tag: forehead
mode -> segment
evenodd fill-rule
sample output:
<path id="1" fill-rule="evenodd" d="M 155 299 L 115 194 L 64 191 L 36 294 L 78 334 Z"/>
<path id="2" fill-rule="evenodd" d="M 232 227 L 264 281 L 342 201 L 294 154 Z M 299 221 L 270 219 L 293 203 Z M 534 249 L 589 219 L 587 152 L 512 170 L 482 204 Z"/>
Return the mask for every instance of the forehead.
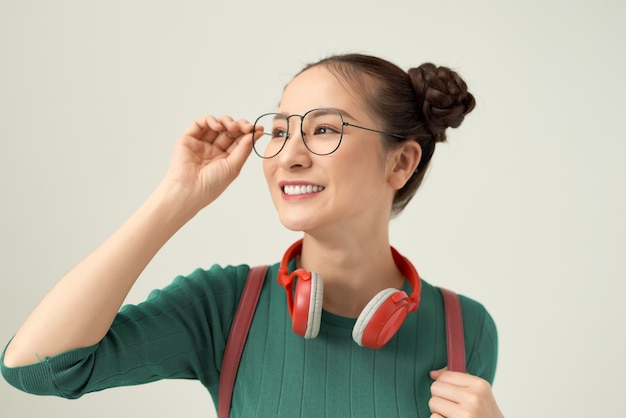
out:
<path id="1" fill-rule="evenodd" d="M 322 65 L 319 65 L 306 70 L 294 78 L 286 87 L 283 93 L 279 108 L 280 113 L 293 114 L 303 114 L 310 109 L 319 108 L 335 108 L 346 111 L 353 115 L 364 113 L 364 109 L 359 98 L 346 83 L 342 83 L 335 75 Z"/>

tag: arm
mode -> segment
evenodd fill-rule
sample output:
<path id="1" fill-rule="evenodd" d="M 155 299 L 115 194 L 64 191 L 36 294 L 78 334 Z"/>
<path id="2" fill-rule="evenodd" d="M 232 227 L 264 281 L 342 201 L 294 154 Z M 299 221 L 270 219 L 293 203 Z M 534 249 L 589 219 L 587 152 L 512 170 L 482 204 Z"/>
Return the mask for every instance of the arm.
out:
<path id="1" fill-rule="evenodd" d="M 249 270 L 247 265 L 221 267 L 214 264 L 209 270 L 197 269 L 188 275 L 176 277 L 168 286 L 151 292 L 148 298 L 139 304 L 123 306 L 117 314 L 105 337 L 93 346 L 67 351 L 33 364 L 12 368 L 1 366 L 3 375 L 8 383 L 22 391 L 39 395 L 51 395 L 74 399 L 88 393 L 114 387 L 137 385 L 163 379 L 197 379 L 209 390 L 216 389 L 220 373 L 222 355 L 233 315 Z"/>
<path id="2" fill-rule="evenodd" d="M 200 210 L 217 198 L 238 175 L 252 148 L 252 125 L 245 121 L 234 122 L 230 117 L 204 117 L 193 122 L 176 143 L 170 167 L 163 181 L 146 201 L 114 234 L 63 277 L 38 305 L 19 330 L 5 351 L 4 365 L 13 367 L 30 364 L 72 349 L 91 346 L 101 340 L 109 329 L 125 297 L 143 269 L 168 239 Z"/>

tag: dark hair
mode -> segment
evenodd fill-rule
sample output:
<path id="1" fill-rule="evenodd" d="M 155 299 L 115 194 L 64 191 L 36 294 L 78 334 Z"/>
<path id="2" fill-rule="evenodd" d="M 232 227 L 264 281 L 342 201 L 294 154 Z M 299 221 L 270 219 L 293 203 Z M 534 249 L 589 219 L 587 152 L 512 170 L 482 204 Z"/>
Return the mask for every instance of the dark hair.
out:
<path id="1" fill-rule="evenodd" d="M 422 182 L 435 148 L 435 144 L 446 140 L 445 132 L 448 127 L 457 128 L 462 122 L 465 115 L 472 111 L 475 106 L 475 99 L 467 90 L 466 84 L 457 73 L 446 67 L 438 67 L 430 63 L 423 64 L 406 72 L 393 63 L 377 57 L 359 54 L 332 55 L 312 64 L 307 65 L 301 72 L 313 67 L 323 65 L 356 93 L 363 97 L 367 110 L 382 121 L 381 130 L 405 136 L 406 140 L 415 140 L 421 145 L 422 157 L 416 170 L 403 188 L 397 191 L 392 204 L 392 216 L 400 213 L 412 198 Z M 403 142 L 395 137 L 386 135 L 385 145 L 389 150 L 396 147 Z"/>

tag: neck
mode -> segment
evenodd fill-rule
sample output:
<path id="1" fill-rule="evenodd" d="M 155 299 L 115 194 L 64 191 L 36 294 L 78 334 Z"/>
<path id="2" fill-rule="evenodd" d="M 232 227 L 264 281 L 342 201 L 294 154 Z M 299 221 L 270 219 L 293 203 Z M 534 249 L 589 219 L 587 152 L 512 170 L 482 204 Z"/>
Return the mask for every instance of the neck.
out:
<path id="1" fill-rule="evenodd" d="M 336 235 L 331 239 L 321 239 L 312 235 L 305 234 L 303 242 L 302 254 L 299 260 L 299 267 L 319 273 L 324 283 L 324 296 L 323 305 L 324 309 L 335 314 L 348 317 L 357 317 L 369 301 L 380 291 L 387 288 L 401 289 L 405 281 L 404 277 L 395 264 L 392 257 L 387 234 L 377 236 L 370 229 L 360 234 L 342 234 L 338 240 Z"/>

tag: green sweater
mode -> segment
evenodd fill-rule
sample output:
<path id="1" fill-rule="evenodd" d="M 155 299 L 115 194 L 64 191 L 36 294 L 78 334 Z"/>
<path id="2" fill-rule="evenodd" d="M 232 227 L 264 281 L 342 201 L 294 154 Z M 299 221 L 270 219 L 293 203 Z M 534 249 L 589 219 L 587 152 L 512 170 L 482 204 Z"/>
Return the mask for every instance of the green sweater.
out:
<path id="1" fill-rule="evenodd" d="M 278 263 L 269 269 L 241 361 L 233 394 L 231 417 L 429 417 L 430 371 L 446 366 L 446 353 L 443 305 L 440 293 L 436 288 L 423 281 L 419 311 L 409 314 L 400 330 L 384 348 L 376 350 L 360 347 L 352 340 L 351 333 L 355 320 L 323 312 L 321 329 L 317 339 L 306 340 L 292 332 L 284 290 L 276 281 L 278 267 Z M 9 368 L 2 363 L 2 374 L 9 383 L 21 390 L 35 394 L 77 398 L 87 393 L 118 386 L 136 385 L 163 379 L 197 379 L 206 387 L 217 405 L 219 379 L 224 348 L 233 317 L 250 267 L 242 265 L 197 270 L 187 277 L 178 277 L 166 289 L 154 291 L 142 304 L 123 306 L 106 335 L 98 344 L 53 356 L 33 365 Z M 464 319 L 468 372 L 492 382 L 495 374 L 497 351 L 497 335 L 494 322 L 482 305 L 466 297 L 461 297 Z"/>

